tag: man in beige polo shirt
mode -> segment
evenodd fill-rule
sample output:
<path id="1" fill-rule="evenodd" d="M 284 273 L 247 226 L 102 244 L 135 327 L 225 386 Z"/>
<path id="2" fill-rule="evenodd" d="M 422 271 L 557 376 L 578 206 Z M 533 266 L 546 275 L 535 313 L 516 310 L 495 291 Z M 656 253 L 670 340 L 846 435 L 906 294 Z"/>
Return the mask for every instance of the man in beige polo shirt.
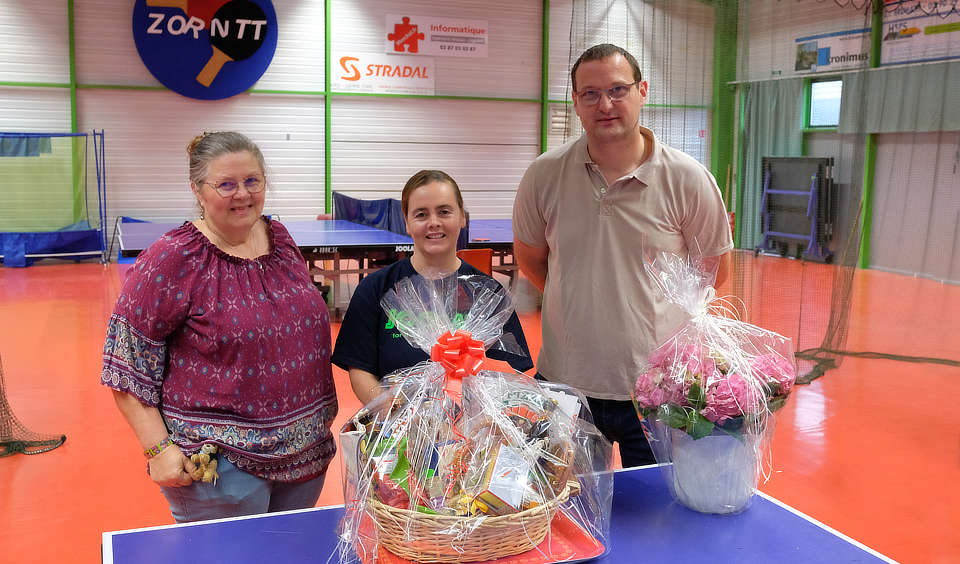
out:
<path id="1" fill-rule="evenodd" d="M 538 376 L 577 387 L 587 396 L 597 427 L 612 441 L 617 441 L 624 467 L 655 462 L 629 397 L 634 383 L 653 348 L 671 334 L 684 319 L 679 308 L 665 303 L 651 284 L 643 268 L 644 256 L 666 251 L 682 255 L 695 254 L 717 270 L 717 286 L 727 277 L 733 245 L 725 208 L 713 175 L 696 160 L 659 142 L 653 132 L 637 123 L 649 89 L 634 57 L 620 47 L 602 43 L 585 51 L 571 69 L 574 107 L 586 134 L 540 156 L 527 170 L 519 186 L 513 212 L 514 249 L 521 271 L 544 293 L 542 309 L 542 346 L 537 364 Z"/>

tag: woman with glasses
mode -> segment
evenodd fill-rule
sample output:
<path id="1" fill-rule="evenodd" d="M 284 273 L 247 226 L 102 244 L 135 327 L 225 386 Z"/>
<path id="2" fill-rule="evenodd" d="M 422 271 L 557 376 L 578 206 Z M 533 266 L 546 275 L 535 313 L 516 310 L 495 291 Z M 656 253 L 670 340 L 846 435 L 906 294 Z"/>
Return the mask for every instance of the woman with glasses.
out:
<path id="1" fill-rule="evenodd" d="M 466 218 L 461 192 L 453 178 L 440 170 L 422 170 L 412 176 L 401 192 L 401 206 L 405 219 L 407 232 L 414 241 L 414 251 L 411 257 L 399 261 L 364 278 L 353 294 L 338 335 L 333 360 L 336 365 L 349 372 L 352 388 L 362 403 L 366 404 L 381 392 L 380 379 L 394 371 L 412 366 L 429 358 L 425 352 L 411 345 L 404 339 L 380 304 L 380 300 L 399 280 L 418 274 L 428 278 L 447 276 L 485 276 L 482 272 L 458 258 L 456 245 L 461 229 L 465 226 Z M 518 354 L 497 350 L 487 351 L 491 358 L 508 362 L 515 370 L 524 371 L 534 367 L 518 317 L 513 313 L 504 327 L 504 333 L 512 334 L 516 341 Z"/>
<path id="2" fill-rule="evenodd" d="M 190 184 L 199 206 L 199 218 L 170 231 L 140 255 L 127 276 L 108 325 L 101 382 L 112 389 L 119 409 L 136 436 L 146 457 L 148 474 L 160 487 L 177 522 L 183 522 L 311 507 L 317 502 L 335 445 L 330 426 L 338 409 L 331 368 L 329 314 L 288 231 L 281 224 L 262 215 L 266 179 L 264 159 L 258 147 L 243 134 L 218 131 L 197 136 L 188 147 Z"/>

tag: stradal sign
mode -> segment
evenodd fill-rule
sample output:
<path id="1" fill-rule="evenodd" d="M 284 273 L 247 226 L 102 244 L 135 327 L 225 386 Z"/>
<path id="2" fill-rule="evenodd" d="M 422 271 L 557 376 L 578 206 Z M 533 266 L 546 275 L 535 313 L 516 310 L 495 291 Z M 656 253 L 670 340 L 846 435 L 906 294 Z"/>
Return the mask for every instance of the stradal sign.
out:
<path id="1" fill-rule="evenodd" d="M 345 51 L 333 54 L 331 84 L 334 91 L 347 92 L 366 92 L 370 93 L 435 95 L 434 62 L 433 58 L 349 52 Z"/>

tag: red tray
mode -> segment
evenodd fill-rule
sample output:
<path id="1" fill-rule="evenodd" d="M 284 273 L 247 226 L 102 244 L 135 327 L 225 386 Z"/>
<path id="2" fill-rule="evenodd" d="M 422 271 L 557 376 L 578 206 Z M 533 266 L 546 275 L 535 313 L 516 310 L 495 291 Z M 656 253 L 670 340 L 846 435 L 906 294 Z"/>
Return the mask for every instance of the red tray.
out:
<path id="1" fill-rule="evenodd" d="M 547 564 L 557 562 L 579 562 L 600 556 L 607 550 L 602 543 L 561 511 L 557 513 L 551 523 L 551 532 L 537 548 L 517 555 L 505 557 L 490 561 L 505 564 Z M 414 562 L 396 555 L 380 546 L 375 563 L 367 556 L 363 558 L 364 564 L 411 564 Z"/>

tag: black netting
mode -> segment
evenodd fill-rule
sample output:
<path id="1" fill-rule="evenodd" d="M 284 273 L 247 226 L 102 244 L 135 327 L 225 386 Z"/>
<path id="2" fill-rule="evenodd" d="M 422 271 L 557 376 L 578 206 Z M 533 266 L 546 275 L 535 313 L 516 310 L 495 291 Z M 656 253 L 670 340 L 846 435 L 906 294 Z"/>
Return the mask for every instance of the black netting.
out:
<path id="1" fill-rule="evenodd" d="M 54 435 L 39 433 L 30 430 L 17 419 L 7 399 L 3 370 L 2 360 L 0 360 L 0 457 L 6 456 L 18 453 L 27 454 L 38 454 L 52 450 L 63 444 L 66 439 L 65 435 Z"/>

